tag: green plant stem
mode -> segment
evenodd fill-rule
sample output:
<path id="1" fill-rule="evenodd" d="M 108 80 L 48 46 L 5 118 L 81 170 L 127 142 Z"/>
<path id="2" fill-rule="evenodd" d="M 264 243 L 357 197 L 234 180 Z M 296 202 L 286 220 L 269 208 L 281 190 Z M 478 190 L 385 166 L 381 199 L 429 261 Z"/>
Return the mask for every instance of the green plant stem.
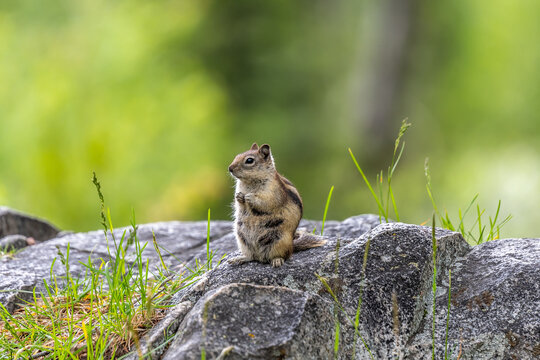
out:
<path id="1" fill-rule="evenodd" d="M 349 324 L 354 325 L 353 321 L 351 319 L 347 313 L 338 300 L 335 294 L 327 282 L 323 277 L 316 273 L 315 274 L 315 275 L 319 280 L 324 285 L 326 289 L 330 294 L 340 310 L 342 312 L 349 323 Z M 371 359 L 375 359 L 374 358 L 367 344 L 360 333 L 358 329 L 355 329 L 355 333 L 356 333 L 363 343 L 364 347 L 365 347 L 369 354 Z"/>
<path id="2" fill-rule="evenodd" d="M 353 161 L 361 175 L 371 193 L 377 204 L 379 211 L 379 217 L 384 216 L 385 220 L 388 221 L 388 219 L 385 213 L 384 207 L 373 189 L 373 188 L 364 173 L 353 154 L 351 149 L 349 148 L 348 150 L 351 157 Z"/>
<path id="3" fill-rule="evenodd" d="M 451 305 L 451 269 L 449 269 L 449 279 L 448 294 L 448 298 L 447 317 L 446 321 L 445 342 L 445 360 L 448 360 L 448 344 L 449 324 Z"/>
<path id="4" fill-rule="evenodd" d="M 432 326 L 432 360 L 435 360 L 435 334 L 436 312 L 436 296 L 437 286 L 436 279 L 437 277 L 436 258 L 437 245 L 435 227 L 435 214 L 433 214 L 432 221 L 432 250 L 433 272 L 433 277 L 432 288 L 433 296 L 432 313 L 433 317 Z"/>
<path id="5" fill-rule="evenodd" d="M 334 188 L 334 186 L 331 186 L 327 199 L 323 216 L 321 228 L 321 236 L 323 235 L 325 222 L 326 221 L 327 213 L 329 206 L 331 198 Z"/>
<path id="6" fill-rule="evenodd" d="M 207 234 L 206 248 L 207 260 L 207 265 L 208 265 L 207 269 L 210 270 L 212 269 L 212 266 L 210 254 L 210 222 L 211 214 L 211 210 L 209 207 L 208 211 L 208 215 Z"/>

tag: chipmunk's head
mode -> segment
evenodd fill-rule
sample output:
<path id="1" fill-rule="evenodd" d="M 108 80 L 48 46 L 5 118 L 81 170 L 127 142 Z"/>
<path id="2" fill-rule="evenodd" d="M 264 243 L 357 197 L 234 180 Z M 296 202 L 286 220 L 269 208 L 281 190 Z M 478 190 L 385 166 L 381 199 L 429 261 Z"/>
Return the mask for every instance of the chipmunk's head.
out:
<path id="1" fill-rule="evenodd" d="M 275 171 L 275 167 L 274 162 L 269 145 L 265 144 L 259 148 L 255 142 L 249 150 L 236 156 L 234 160 L 228 168 L 231 175 L 240 180 L 246 181 L 255 180 L 266 179 L 269 175 Z"/>

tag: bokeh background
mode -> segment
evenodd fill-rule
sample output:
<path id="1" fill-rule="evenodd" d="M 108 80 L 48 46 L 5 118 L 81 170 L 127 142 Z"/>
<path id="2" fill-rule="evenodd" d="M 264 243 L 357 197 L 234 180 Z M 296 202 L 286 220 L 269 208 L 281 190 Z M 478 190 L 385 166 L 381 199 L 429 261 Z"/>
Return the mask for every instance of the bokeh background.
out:
<path id="1" fill-rule="evenodd" d="M 159 0 L 155 1 L 121 0 L 1 0 L 0 11 L 0 203 L 47 218 L 62 228 L 80 231 L 99 228 L 99 202 L 91 180 L 93 170 L 97 173 L 116 226 L 127 224 L 133 207 L 139 222 L 204 219 L 209 207 L 213 218 L 230 219 L 233 182 L 226 170 L 234 155 L 248 149 L 253 141 L 271 144 L 279 171 L 291 179 L 304 197 L 306 218 L 321 219 L 330 186 L 336 185 L 328 217 L 338 219 L 378 210 L 346 150 L 350 147 L 371 180 L 390 163 L 394 139 L 404 117 L 413 124 L 405 136 L 406 148 L 393 182 L 401 220 L 419 224 L 430 218 L 433 210 L 425 189 L 424 160 L 429 156 L 434 195 L 440 208 L 446 209 L 454 219 L 478 192 L 481 207 L 493 215 L 499 198 L 502 202 L 501 216 L 515 216 L 503 230 L 503 236 L 539 236 L 538 226 L 540 191 L 540 1 L 462 0 L 439 2 L 420 0 L 348 1 Z"/>

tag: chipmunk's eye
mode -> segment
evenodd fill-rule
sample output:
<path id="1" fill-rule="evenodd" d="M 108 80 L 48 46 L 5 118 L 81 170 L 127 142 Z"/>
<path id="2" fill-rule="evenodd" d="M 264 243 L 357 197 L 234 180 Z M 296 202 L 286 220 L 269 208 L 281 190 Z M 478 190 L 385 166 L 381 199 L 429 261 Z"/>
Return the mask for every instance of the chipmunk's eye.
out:
<path id="1" fill-rule="evenodd" d="M 246 164 L 250 164 L 254 163 L 254 158 L 250 157 L 246 159 L 245 162 Z"/>

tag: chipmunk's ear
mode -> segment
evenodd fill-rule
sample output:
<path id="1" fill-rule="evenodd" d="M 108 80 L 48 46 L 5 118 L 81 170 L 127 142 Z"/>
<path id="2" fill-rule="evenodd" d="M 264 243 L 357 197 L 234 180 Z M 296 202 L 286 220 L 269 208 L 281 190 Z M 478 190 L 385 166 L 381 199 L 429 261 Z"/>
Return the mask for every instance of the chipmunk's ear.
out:
<path id="1" fill-rule="evenodd" d="M 259 149 L 259 153 L 266 159 L 270 156 L 270 146 L 267 144 L 263 144 Z"/>
<path id="2" fill-rule="evenodd" d="M 257 144 L 258 143 L 253 143 L 250 150 L 258 150 L 259 148 Z"/>

